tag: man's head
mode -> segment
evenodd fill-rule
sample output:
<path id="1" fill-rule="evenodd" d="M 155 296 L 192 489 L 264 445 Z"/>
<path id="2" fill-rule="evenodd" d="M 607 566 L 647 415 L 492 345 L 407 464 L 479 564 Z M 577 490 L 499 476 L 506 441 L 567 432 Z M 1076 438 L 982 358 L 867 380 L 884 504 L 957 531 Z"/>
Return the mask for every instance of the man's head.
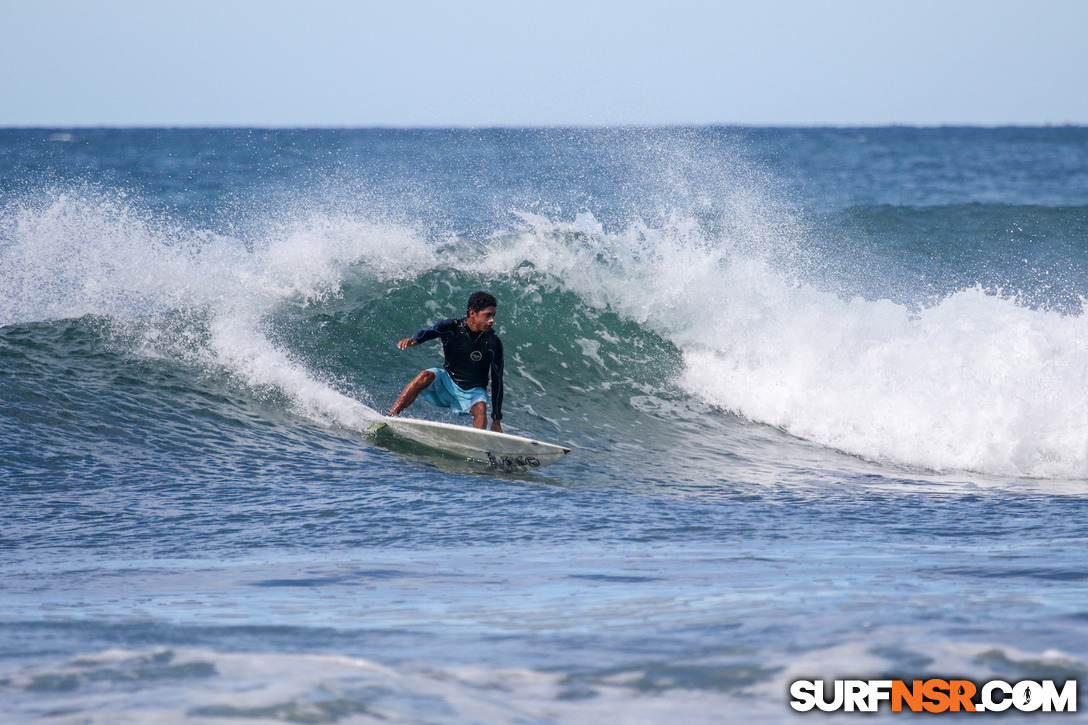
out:
<path id="1" fill-rule="evenodd" d="M 489 307 L 497 307 L 497 302 L 494 296 L 484 291 L 477 291 L 468 298 L 467 311 L 470 315 L 473 311 L 479 311 Z"/>
<path id="2" fill-rule="evenodd" d="M 467 323 L 470 329 L 477 332 L 482 331 L 490 331 L 494 325 L 497 302 L 494 296 L 486 292 L 478 291 L 470 296 L 467 306 Z"/>

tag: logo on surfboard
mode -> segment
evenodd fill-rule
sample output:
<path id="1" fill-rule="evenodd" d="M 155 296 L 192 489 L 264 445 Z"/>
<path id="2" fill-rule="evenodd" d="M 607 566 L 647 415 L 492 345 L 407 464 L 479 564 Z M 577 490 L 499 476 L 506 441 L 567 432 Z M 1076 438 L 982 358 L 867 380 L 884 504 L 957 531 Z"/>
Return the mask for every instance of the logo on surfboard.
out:
<path id="1" fill-rule="evenodd" d="M 536 468 L 541 466 L 540 462 L 536 457 L 530 456 L 519 456 L 515 457 L 503 456 L 496 457 L 492 453 L 488 452 L 487 454 L 489 466 L 493 468 Z"/>

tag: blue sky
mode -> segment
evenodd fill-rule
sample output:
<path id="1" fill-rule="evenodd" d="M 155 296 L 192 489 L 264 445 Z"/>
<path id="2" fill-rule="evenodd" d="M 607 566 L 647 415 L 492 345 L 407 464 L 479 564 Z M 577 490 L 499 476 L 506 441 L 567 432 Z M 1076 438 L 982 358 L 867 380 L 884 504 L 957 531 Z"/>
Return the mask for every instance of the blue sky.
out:
<path id="1" fill-rule="evenodd" d="M 210 125 L 392 127 L 712 124 L 797 125 L 1088 123 L 1088 0 L 740 0 L 735 2 L 570 0 L 525 1 L 351 2 L 344 0 L 0 0 L 0 126 L 139 125 L 192 126 Z"/>

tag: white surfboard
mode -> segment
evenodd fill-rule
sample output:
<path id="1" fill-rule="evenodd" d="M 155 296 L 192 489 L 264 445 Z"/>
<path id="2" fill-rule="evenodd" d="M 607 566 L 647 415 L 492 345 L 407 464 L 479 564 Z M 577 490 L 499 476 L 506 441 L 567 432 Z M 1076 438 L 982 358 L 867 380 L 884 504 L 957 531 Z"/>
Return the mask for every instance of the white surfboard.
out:
<path id="1" fill-rule="evenodd" d="M 447 423 L 406 418 L 385 416 L 382 420 L 369 428 L 370 432 L 388 431 L 398 436 L 444 452 L 485 463 L 492 467 L 505 470 L 529 470 L 550 465 L 563 459 L 572 449 L 520 436 Z"/>

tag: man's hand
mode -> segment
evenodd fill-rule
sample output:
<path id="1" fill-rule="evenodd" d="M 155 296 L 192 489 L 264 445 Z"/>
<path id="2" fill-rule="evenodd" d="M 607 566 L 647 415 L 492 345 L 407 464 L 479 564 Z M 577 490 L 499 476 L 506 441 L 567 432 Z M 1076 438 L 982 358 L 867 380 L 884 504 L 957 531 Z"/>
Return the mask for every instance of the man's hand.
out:
<path id="1" fill-rule="evenodd" d="M 407 348 L 416 346 L 418 342 L 415 338 L 411 337 L 403 339 L 397 343 L 397 348 L 403 351 L 407 349 Z"/>
<path id="2" fill-rule="evenodd" d="M 493 420 L 490 427 L 490 431 L 494 432 L 503 433 L 502 428 L 500 420 Z"/>

